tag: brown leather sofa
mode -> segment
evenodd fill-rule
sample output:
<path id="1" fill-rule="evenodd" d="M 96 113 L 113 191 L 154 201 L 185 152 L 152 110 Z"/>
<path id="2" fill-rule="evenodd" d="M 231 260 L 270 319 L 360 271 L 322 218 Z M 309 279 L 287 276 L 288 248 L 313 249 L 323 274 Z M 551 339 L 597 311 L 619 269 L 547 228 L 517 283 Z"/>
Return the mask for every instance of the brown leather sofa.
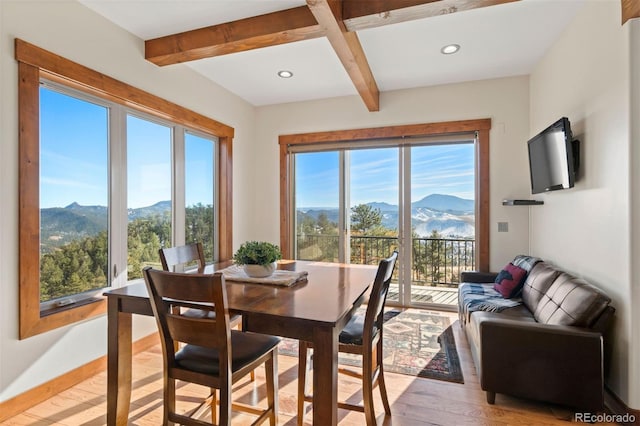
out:
<path id="1" fill-rule="evenodd" d="M 496 394 L 500 393 L 563 405 L 582 411 L 595 413 L 604 410 L 604 350 L 603 337 L 615 310 L 610 304 L 610 298 L 597 288 L 544 262 L 538 262 L 529 270 L 520 298 L 507 300 L 517 306 L 496 306 L 486 300 L 493 296 L 503 298 L 499 293 L 491 294 L 495 274 L 463 272 L 459 295 L 460 322 L 465 329 L 481 386 L 486 393 L 488 404 L 494 404 Z M 469 295 L 470 287 L 483 287 L 488 294 L 480 304 Z"/>

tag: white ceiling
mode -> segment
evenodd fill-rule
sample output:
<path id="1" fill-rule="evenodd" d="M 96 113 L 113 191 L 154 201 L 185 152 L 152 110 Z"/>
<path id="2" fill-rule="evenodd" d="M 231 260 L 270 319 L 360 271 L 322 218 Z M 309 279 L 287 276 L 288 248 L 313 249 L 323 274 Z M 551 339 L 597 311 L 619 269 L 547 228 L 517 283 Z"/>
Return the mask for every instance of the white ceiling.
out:
<path id="1" fill-rule="evenodd" d="M 358 35 L 376 81 L 381 92 L 392 90 L 528 74 L 587 0 L 521 0 L 521 1 L 358 31 Z M 256 106 L 358 94 L 326 38 L 309 40 L 194 61 L 170 66 L 175 67 L 190 67 Z M 144 40 L 304 5 L 305 0 L 146 0 L 124 1 L 102 0 L 79 0 L 85 5 L 121 27 Z M 460 44 L 461 50 L 453 55 L 441 55 L 440 48 L 449 43 Z M 294 78 L 282 79 L 275 74 L 282 69 L 293 71 Z"/>

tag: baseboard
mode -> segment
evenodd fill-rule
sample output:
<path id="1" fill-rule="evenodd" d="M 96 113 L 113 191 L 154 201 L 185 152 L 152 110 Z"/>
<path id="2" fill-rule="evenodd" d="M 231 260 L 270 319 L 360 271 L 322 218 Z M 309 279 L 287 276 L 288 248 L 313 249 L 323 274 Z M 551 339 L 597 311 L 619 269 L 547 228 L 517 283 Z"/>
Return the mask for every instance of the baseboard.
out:
<path id="1" fill-rule="evenodd" d="M 107 368 L 107 355 L 104 356 L 79 367 L 10 399 L 0 403 L 0 423 L 23 412 L 34 406 L 91 377 Z M 151 334 L 132 343 L 132 353 L 135 354 L 143 351 L 159 343 L 159 337 L 157 332 Z"/>
<path id="2" fill-rule="evenodd" d="M 612 391 L 605 386 L 605 406 L 608 412 L 615 416 L 620 416 L 620 419 L 627 419 L 617 423 L 626 426 L 631 426 L 640 425 L 640 410 L 633 409 L 629 407 Z"/>

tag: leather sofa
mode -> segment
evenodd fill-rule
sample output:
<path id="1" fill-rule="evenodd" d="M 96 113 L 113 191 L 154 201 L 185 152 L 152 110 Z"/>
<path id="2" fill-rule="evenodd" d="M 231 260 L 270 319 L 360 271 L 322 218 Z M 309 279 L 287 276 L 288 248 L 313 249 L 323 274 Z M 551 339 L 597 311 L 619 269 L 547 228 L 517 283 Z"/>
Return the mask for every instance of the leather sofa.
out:
<path id="1" fill-rule="evenodd" d="M 504 299 L 500 293 L 493 293 L 493 281 L 498 274 L 470 272 L 462 273 L 459 291 L 459 303 L 460 323 L 465 329 L 481 387 L 486 392 L 487 402 L 494 405 L 497 392 L 571 407 L 577 411 L 600 412 L 604 409 L 604 336 L 615 310 L 610 304 L 610 298 L 597 288 L 540 260 L 529 270 L 518 298 L 491 302 L 492 297 Z M 482 301 L 474 300 L 474 288 L 485 291 Z"/>

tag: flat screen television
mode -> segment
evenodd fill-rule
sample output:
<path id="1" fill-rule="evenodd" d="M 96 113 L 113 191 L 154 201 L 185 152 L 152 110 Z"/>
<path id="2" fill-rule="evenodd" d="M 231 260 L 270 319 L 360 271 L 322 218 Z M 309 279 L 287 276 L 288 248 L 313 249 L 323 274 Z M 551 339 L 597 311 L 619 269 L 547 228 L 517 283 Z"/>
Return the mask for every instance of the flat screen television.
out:
<path id="1" fill-rule="evenodd" d="M 563 117 L 532 138 L 528 142 L 528 151 L 532 194 L 542 193 L 557 190 L 570 188 L 574 186 L 579 158 L 578 141 L 573 140 L 570 123 L 567 118 Z"/>

